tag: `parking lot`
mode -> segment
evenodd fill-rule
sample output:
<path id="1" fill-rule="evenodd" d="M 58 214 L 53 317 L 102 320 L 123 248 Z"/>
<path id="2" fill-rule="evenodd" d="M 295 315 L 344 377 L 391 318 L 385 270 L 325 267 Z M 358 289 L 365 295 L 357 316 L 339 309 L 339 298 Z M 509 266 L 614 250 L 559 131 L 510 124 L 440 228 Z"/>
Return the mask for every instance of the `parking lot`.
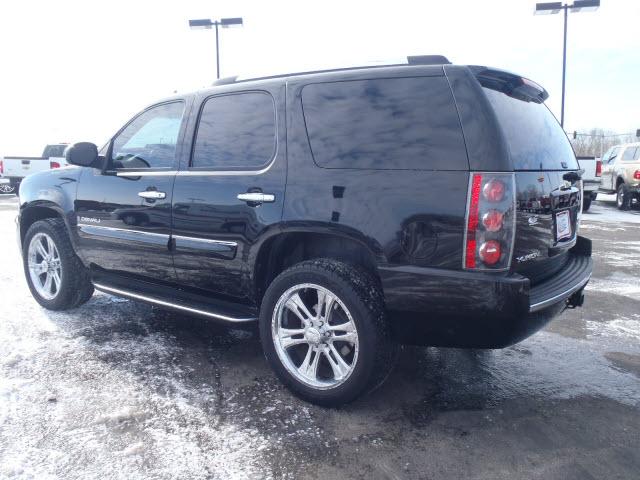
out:
<path id="1" fill-rule="evenodd" d="M 24 280 L 15 239 L 14 219 L 19 205 L 15 197 L 0 197 L 0 296 L 3 314 L 0 330 L 0 478 L 155 478 L 247 478 L 532 479 L 638 478 L 640 466 L 640 209 L 620 213 L 609 196 L 595 203 L 583 217 L 582 234 L 593 239 L 595 268 L 584 308 L 567 311 L 543 331 L 521 343 L 503 350 L 467 350 L 406 347 L 390 379 L 376 393 L 338 410 L 315 407 L 293 398 L 280 384 L 265 363 L 256 333 L 232 330 L 137 303 L 97 293 L 89 303 L 73 311 L 57 313 L 43 310 L 31 297 Z"/>

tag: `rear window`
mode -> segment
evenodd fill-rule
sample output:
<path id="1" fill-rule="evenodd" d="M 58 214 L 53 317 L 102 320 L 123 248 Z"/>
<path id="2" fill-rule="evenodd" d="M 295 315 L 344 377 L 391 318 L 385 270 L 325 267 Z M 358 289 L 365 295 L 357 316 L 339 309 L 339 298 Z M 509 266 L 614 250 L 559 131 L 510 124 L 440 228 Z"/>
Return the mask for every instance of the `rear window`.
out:
<path id="1" fill-rule="evenodd" d="M 505 135 L 513 165 L 515 170 L 552 170 L 579 169 L 578 164 L 568 138 L 556 119 L 544 103 L 523 100 L 512 97 L 506 94 L 489 88 L 482 87 L 496 114 L 501 127 Z"/>
<path id="2" fill-rule="evenodd" d="M 47 145 L 44 150 L 43 155 L 44 158 L 59 157 L 64 157 L 64 152 L 68 145 L 64 144 L 60 144 L 56 145 Z"/>
<path id="3" fill-rule="evenodd" d="M 639 149 L 636 147 L 630 146 L 632 147 L 627 147 L 624 152 L 622 157 L 622 161 L 633 161 L 637 158 L 636 153 Z"/>
<path id="4" fill-rule="evenodd" d="M 468 164 L 462 133 L 452 94 L 445 77 L 413 77 L 415 78 L 374 79 L 311 84 L 303 87 L 302 100 L 306 127 L 314 160 L 318 166 L 326 168 L 450 170 L 468 170 Z"/>

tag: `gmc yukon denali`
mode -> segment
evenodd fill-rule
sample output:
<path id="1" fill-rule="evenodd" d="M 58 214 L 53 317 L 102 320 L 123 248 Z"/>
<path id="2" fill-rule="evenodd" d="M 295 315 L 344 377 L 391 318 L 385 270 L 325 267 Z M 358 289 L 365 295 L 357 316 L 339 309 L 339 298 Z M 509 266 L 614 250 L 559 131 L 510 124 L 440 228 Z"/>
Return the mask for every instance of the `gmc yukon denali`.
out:
<path id="1" fill-rule="evenodd" d="M 323 405 L 340 405 L 374 388 L 387 378 L 402 343 L 447 347 L 494 348 L 509 346 L 532 334 L 565 309 L 580 306 L 592 270 L 591 241 L 578 235 L 583 192 L 580 170 L 568 138 L 546 106 L 547 91 L 524 77 L 488 67 L 451 65 L 442 57 L 413 64 L 309 72 L 241 81 L 228 79 L 197 93 L 176 96 L 151 105 L 124 125 L 100 151 L 91 143 L 78 143 L 67 149 L 67 162 L 83 168 L 47 171 L 25 178 L 21 189 L 18 229 L 26 279 L 35 299 L 46 309 L 63 310 L 80 306 L 97 290 L 233 325 L 257 324 L 267 361 L 284 384 L 303 399 Z"/>

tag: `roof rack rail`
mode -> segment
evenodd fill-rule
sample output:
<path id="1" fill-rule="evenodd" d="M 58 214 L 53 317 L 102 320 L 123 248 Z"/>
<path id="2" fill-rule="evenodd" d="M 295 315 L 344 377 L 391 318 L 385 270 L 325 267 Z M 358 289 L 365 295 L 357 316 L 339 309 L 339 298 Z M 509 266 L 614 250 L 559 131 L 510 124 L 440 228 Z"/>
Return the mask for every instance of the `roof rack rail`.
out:
<path id="1" fill-rule="evenodd" d="M 289 77 L 322 73 L 327 73 L 380 68 L 410 66 L 425 65 L 442 65 L 451 63 L 445 56 L 439 55 L 422 55 L 418 56 L 407 56 L 407 63 L 397 64 L 372 65 L 349 67 L 345 67 L 330 69 L 324 69 L 311 71 L 293 72 L 266 76 L 245 78 L 238 78 L 238 76 L 222 78 L 213 83 L 214 86 L 253 81 L 275 79 Z"/>

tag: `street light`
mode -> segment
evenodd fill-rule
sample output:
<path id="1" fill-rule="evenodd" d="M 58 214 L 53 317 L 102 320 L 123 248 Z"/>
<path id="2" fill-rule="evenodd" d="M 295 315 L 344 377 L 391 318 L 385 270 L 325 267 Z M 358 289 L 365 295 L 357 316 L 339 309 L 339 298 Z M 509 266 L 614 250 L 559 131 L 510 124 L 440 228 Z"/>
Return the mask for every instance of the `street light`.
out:
<path id="1" fill-rule="evenodd" d="M 223 28 L 239 27 L 243 26 L 243 19 L 239 17 L 234 18 L 224 18 L 219 20 L 203 19 L 199 19 L 189 20 L 189 25 L 191 29 L 212 29 L 215 25 L 216 35 L 216 66 L 217 78 L 220 79 L 219 54 L 219 42 L 218 27 L 220 26 Z"/>
<path id="2" fill-rule="evenodd" d="M 568 10 L 574 13 L 583 12 L 594 11 L 598 9 L 600 5 L 600 0 L 575 0 L 572 5 L 559 2 L 537 3 L 534 13 L 535 15 L 556 14 L 564 9 L 564 31 L 563 54 L 562 92 L 561 111 L 561 126 L 564 126 L 565 85 L 566 69 L 566 55 L 567 33 L 567 26 Z"/>

